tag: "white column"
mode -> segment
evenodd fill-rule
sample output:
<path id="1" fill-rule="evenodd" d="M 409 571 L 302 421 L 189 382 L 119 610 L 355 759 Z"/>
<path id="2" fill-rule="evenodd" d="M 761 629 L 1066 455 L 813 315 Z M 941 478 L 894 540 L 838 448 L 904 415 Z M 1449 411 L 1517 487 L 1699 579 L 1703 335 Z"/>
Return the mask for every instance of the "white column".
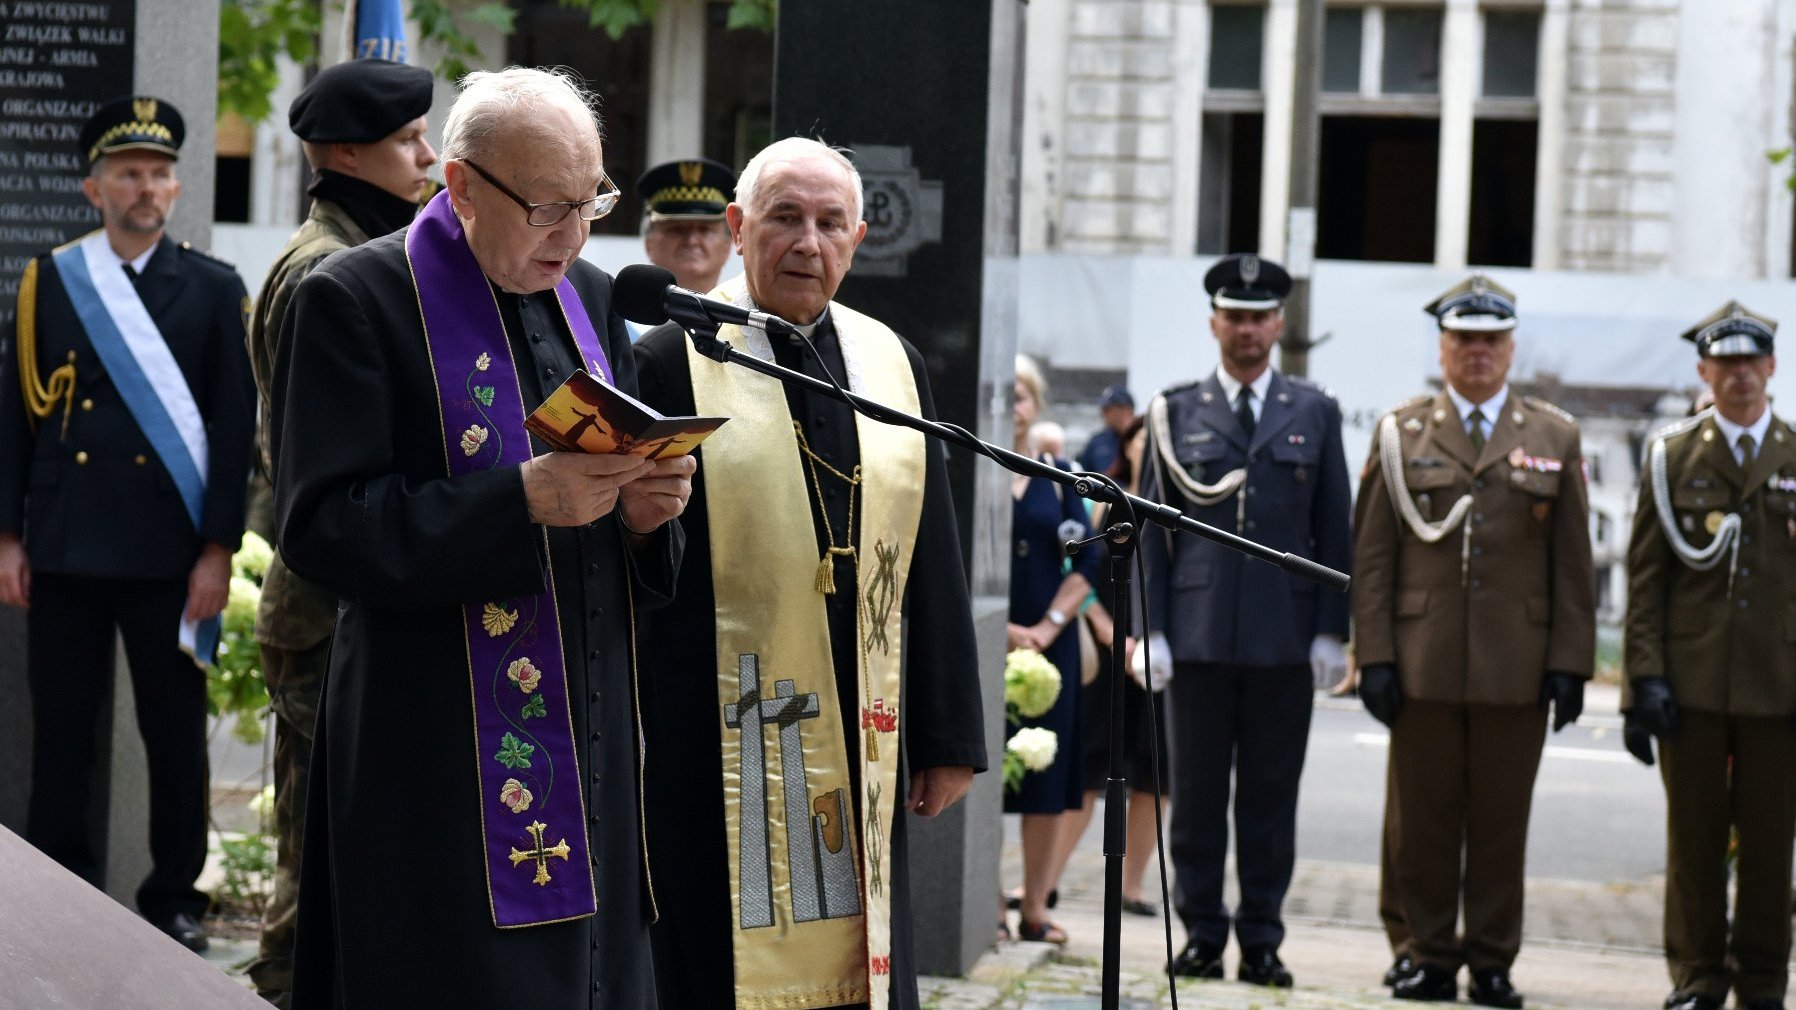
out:
<path id="1" fill-rule="evenodd" d="M 697 156 L 702 153 L 705 76 L 704 45 L 706 34 L 705 0 L 662 0 L 655 14 L 651 44 L 647 160 L 649 165 Z"/>
<path id="2" fill-rule="evenodd" d="M 1198 0 L 1182 0 L 1175 7 L 1172 123 L 1173 147 L 1171 154 L 1173 185 L 1170 212 L 1172 216 L 1168 253 L 1174 257 L 1192 256 L 1196 246 L 1198 202 L 1201 186 L 1202 96 L 1207 73 L 1209 22 L 1207 5 Z M 1033 0 L 1032 6 L 1044 1 Z"/>
<path id="3" fill-rule="evenodd" d="M 1449 0 L 1444 17 L 1440 63 L 1442 70 L 1440 89 L 1441 107 L 1434 264 L 1443 269 L 1461 270 L 1466 266 L 1471 192 L 1473 118 L 1482 75 L 1482 23 L 1474 0 Z"/>
<path id="4" fill-rule="evenodd" d="M 1766 4 L 1686 4 L 1679 7 L 1675 94 L 1671 266 L 1674 273 L 1692 277 L 1741 278 L 1764 276 L 1766 259 L 1762 245 L 1769 178 L 1765 157 L 1774 124 L 1774 110 L 1785 106 L 1774 98 L 1775 12 Z"/>
<path id="5" fill-rule="evenodd" d="M 1265 101 L 1259 255 L 1276 260 L 1285 259 L 1286 231 L 1290 199 L 1289 184 L 1296 52 L 1297 0 L 1270 0 L 1266 14 L 1262 85 Z"/>
<path id="6" fill-rule="evenodd" d="M 1796 203 L 1787 181 L 1796 173 L 1796 161 L 1787 159 L 1780 164 L 1766 167 L 1769 174 L 1764 217 L 1765 278 L 1783 278 L 1792 276 L 1791 247 Z M 1772 95 L 1792 95 L 1796 73 L 1790 47 L 1773 47 L 1771 55 L 1774 61 Z M 1776 4 L 1776 29 L 1772 39 L 1789 39 L 1796 30 L 1796 0 L 1779 0 Z M 1772 120 L 1767 124 L 1770 147 L 1775 149 L 1788 148 L 1795 142 L 1789 122 L 1777 116 L 1774 104 Z"/>
<path id="7" fill-rule="evenodd" d="M 1532 266 L 1537 270 L 1557 270 L 1561 264 L 1563 246 L 1561 240 L 1565 203 L 1568 72 L 1570 53 L 1570 0 L 1548 0 L 1543 11 L 1538 45 L 1536 95 L 1538 103 L 1536 176 Z"/>
<path id="8" fill-rule="evenodd" d="M 1381 76 L 1384 33 L 1383 8 L 1374 6 L 1362 9 L 1362 43 L 1360 69 L 1359 94 L 1364 97 L 1375 98 L 1380 94 L 1382 87 Z"/>
<path id="9" fill-rule="evenodd" d="M 1033 0 L 1025 9 L 1026 26 L 1023 117 L 1021 150 L 1020 251 L 1027 253 L 1056 249 L 1064 235 L 1064 218 L 1067 66 L 1072 0 Z"/>

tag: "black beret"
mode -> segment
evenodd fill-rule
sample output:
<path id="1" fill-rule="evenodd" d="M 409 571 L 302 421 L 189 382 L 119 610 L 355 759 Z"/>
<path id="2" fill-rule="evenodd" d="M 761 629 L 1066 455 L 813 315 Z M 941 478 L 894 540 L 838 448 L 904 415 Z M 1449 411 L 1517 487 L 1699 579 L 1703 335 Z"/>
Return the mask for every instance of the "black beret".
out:
<path id="1" fill-rule="evenodd" d="M 358 59 L 336 64 L 321 70 L 289 106 L 289 123 L 293 133 L 303 141 L 317 143 L 374 143 L 428 112 L 433 99 L 433 76 L 426 68 L 379 59 Z"/>
<path id="2" fill-rule="evenodd" d="M 125 150 L 149 150 L 175 158 L 184 139 L 184 119 L 172 104 L 150 96 L 120 96 L 100 105 L 79 131 L 78 142 L 84 161 L 90 165 L 104 155 Z"/>
<path id="3" fill-rule="evenodd" d="M 1250 254 L 1231 254 L 1223 257 L 1208 270 L 1203 281 L 1206 292 L 1211 296 L 1213 307 L 1219 309 L 1270 310 L 1279 308 L 1293 286 L 1290 276 L 1278 263 Z"/>
<path id="4" fill-rule="evenodd" d="M 704 220 L 722 220 L 728 203 L 734 198 L 736 175 L 728 166 L 708 159 L 691 159 L 660 164 L 649 169 L 637 180 L 636 191 L 643 201 L 650 220 L 679 219 Z"/>

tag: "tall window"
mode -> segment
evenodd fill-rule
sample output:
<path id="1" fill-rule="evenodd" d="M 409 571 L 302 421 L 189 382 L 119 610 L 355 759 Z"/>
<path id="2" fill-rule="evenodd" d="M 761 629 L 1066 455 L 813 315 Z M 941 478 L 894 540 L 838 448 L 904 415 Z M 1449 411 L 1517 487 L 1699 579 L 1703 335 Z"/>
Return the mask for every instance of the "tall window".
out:
<path id="1" fill-rule="evenodd" d="M 1201 133 L 1197 251 L 1208 255 L 1258 249 L 1264 132 L 1263 64 L 1265 13 L 1263 4 L 1218 4 L 1212 6 L 1208 74 Z"/>

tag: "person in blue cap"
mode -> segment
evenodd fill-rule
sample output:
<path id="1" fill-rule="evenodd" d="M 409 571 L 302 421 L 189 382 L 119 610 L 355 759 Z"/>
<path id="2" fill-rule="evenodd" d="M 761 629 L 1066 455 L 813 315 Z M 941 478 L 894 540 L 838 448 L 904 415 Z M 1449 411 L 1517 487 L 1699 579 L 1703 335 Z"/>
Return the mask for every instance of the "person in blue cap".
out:
<path id="1" fill-rule="evenodd" d="M 1237 978 L 1265 986 L 1290 987 L 1293 977 L 1277 955 L 1285 933 L 1280 909 L 1294 869 L 1297 794 L 1311 717 L 1314 682 L 1344 677 L 1347 600 L 1206 540 L 1153 530 L 1142 536 L 1152 688 L 1171 671 L 1168 737 L 1173 740 L 1172 825 L 1167 849 L 1177 875 L 1174 903 L 1189 939 L 1170 967 L 1176 976 L 1222 978 L 1222 955 L 1232 929 L 1241 950 Z M 1211 376 L 1166 389 L 1149 404 L 1142 495 L 1170 504 L 1204 522 L 1344 572 L 1350 563 L 1349 484 L 1341 439 L 1342 409 L 1325 387 L 1274 371 L 1271 355 L 1283 330 L 1283 301 L 1292 284 L 1280 265 L 1248 253 L 1220 259 L 1204 276 L 1221 363 Z M 1222 899 L 1232 796 L 1240 902 L 1231 912 Z"/>
<path id="2" fill-rule="evenodd" d="M 13 349 L 0 366 L 0 602 L 27 610 L 26 658 L 33 713 L 32 783 L 25 835 L 39 849 L 97 887 L 104 887 L 104 853 L 94 847 L 90 812 L 96 772 L 95 727 L 114 675 L 117 636 L 123 639 L 149 775 L 151 872 L 135 894 L 142 915 L 189 949 L 205 949 L 207 896 L 195 887 L 207 855 L 206 667 L 242 533 L 254 421 L 254 395 L 244 348 L 245 285 L 234 268 L 167 236 L 166 225 L 181 189 L 175 170 L 185 130 L 179 110 L 155 96 L 131 95 L 101 104 L 79 132 L 79 154 L 90 170 L 80 185 L 100 219 L 100 229 L 30 261 L 20 282 Z"/>
<path id="3" fill-rule="evenodd" d="M 1084 469 L 1097 472 L 1108 472 L 1114 465 L 1120 453 L 1122 434 L 1130 428 L 1137 416 L 1135 400 L 1125 385 L 1108 386 L 1097 399 L 1103 426 L 1091 436 L 1077 459 Z"/>

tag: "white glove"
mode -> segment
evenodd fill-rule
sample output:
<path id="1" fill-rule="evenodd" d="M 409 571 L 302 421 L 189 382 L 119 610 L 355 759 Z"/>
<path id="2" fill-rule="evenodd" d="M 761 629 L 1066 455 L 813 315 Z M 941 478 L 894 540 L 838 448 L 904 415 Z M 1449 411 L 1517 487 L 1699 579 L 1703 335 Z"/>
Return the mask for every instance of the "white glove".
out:
<path id="1" fill-rule="evenodd" d="M 1339 636 L 1326 634 L 1315 636 L 1310 651 L 1310 664 L 1312 668 L 1314 687 L 1318 689 L 1331 688 L 1339 684 L 1347 675 L 1347 659 L 1342 640 Z"/>
<path id="2" fill-rule="evenodd" d="M 1172 653 L 1168 642 L 1163 632 L 1152 632 L 1145 642 L 1138 644 L 1131 658 L 1128 673 L 1138 684 L 1153 692 L 1160 692 L 1172 678 L 1173 666 Z M 1152 668 L 1146 667 L 1146 654 L 1151 652 Z"/>

